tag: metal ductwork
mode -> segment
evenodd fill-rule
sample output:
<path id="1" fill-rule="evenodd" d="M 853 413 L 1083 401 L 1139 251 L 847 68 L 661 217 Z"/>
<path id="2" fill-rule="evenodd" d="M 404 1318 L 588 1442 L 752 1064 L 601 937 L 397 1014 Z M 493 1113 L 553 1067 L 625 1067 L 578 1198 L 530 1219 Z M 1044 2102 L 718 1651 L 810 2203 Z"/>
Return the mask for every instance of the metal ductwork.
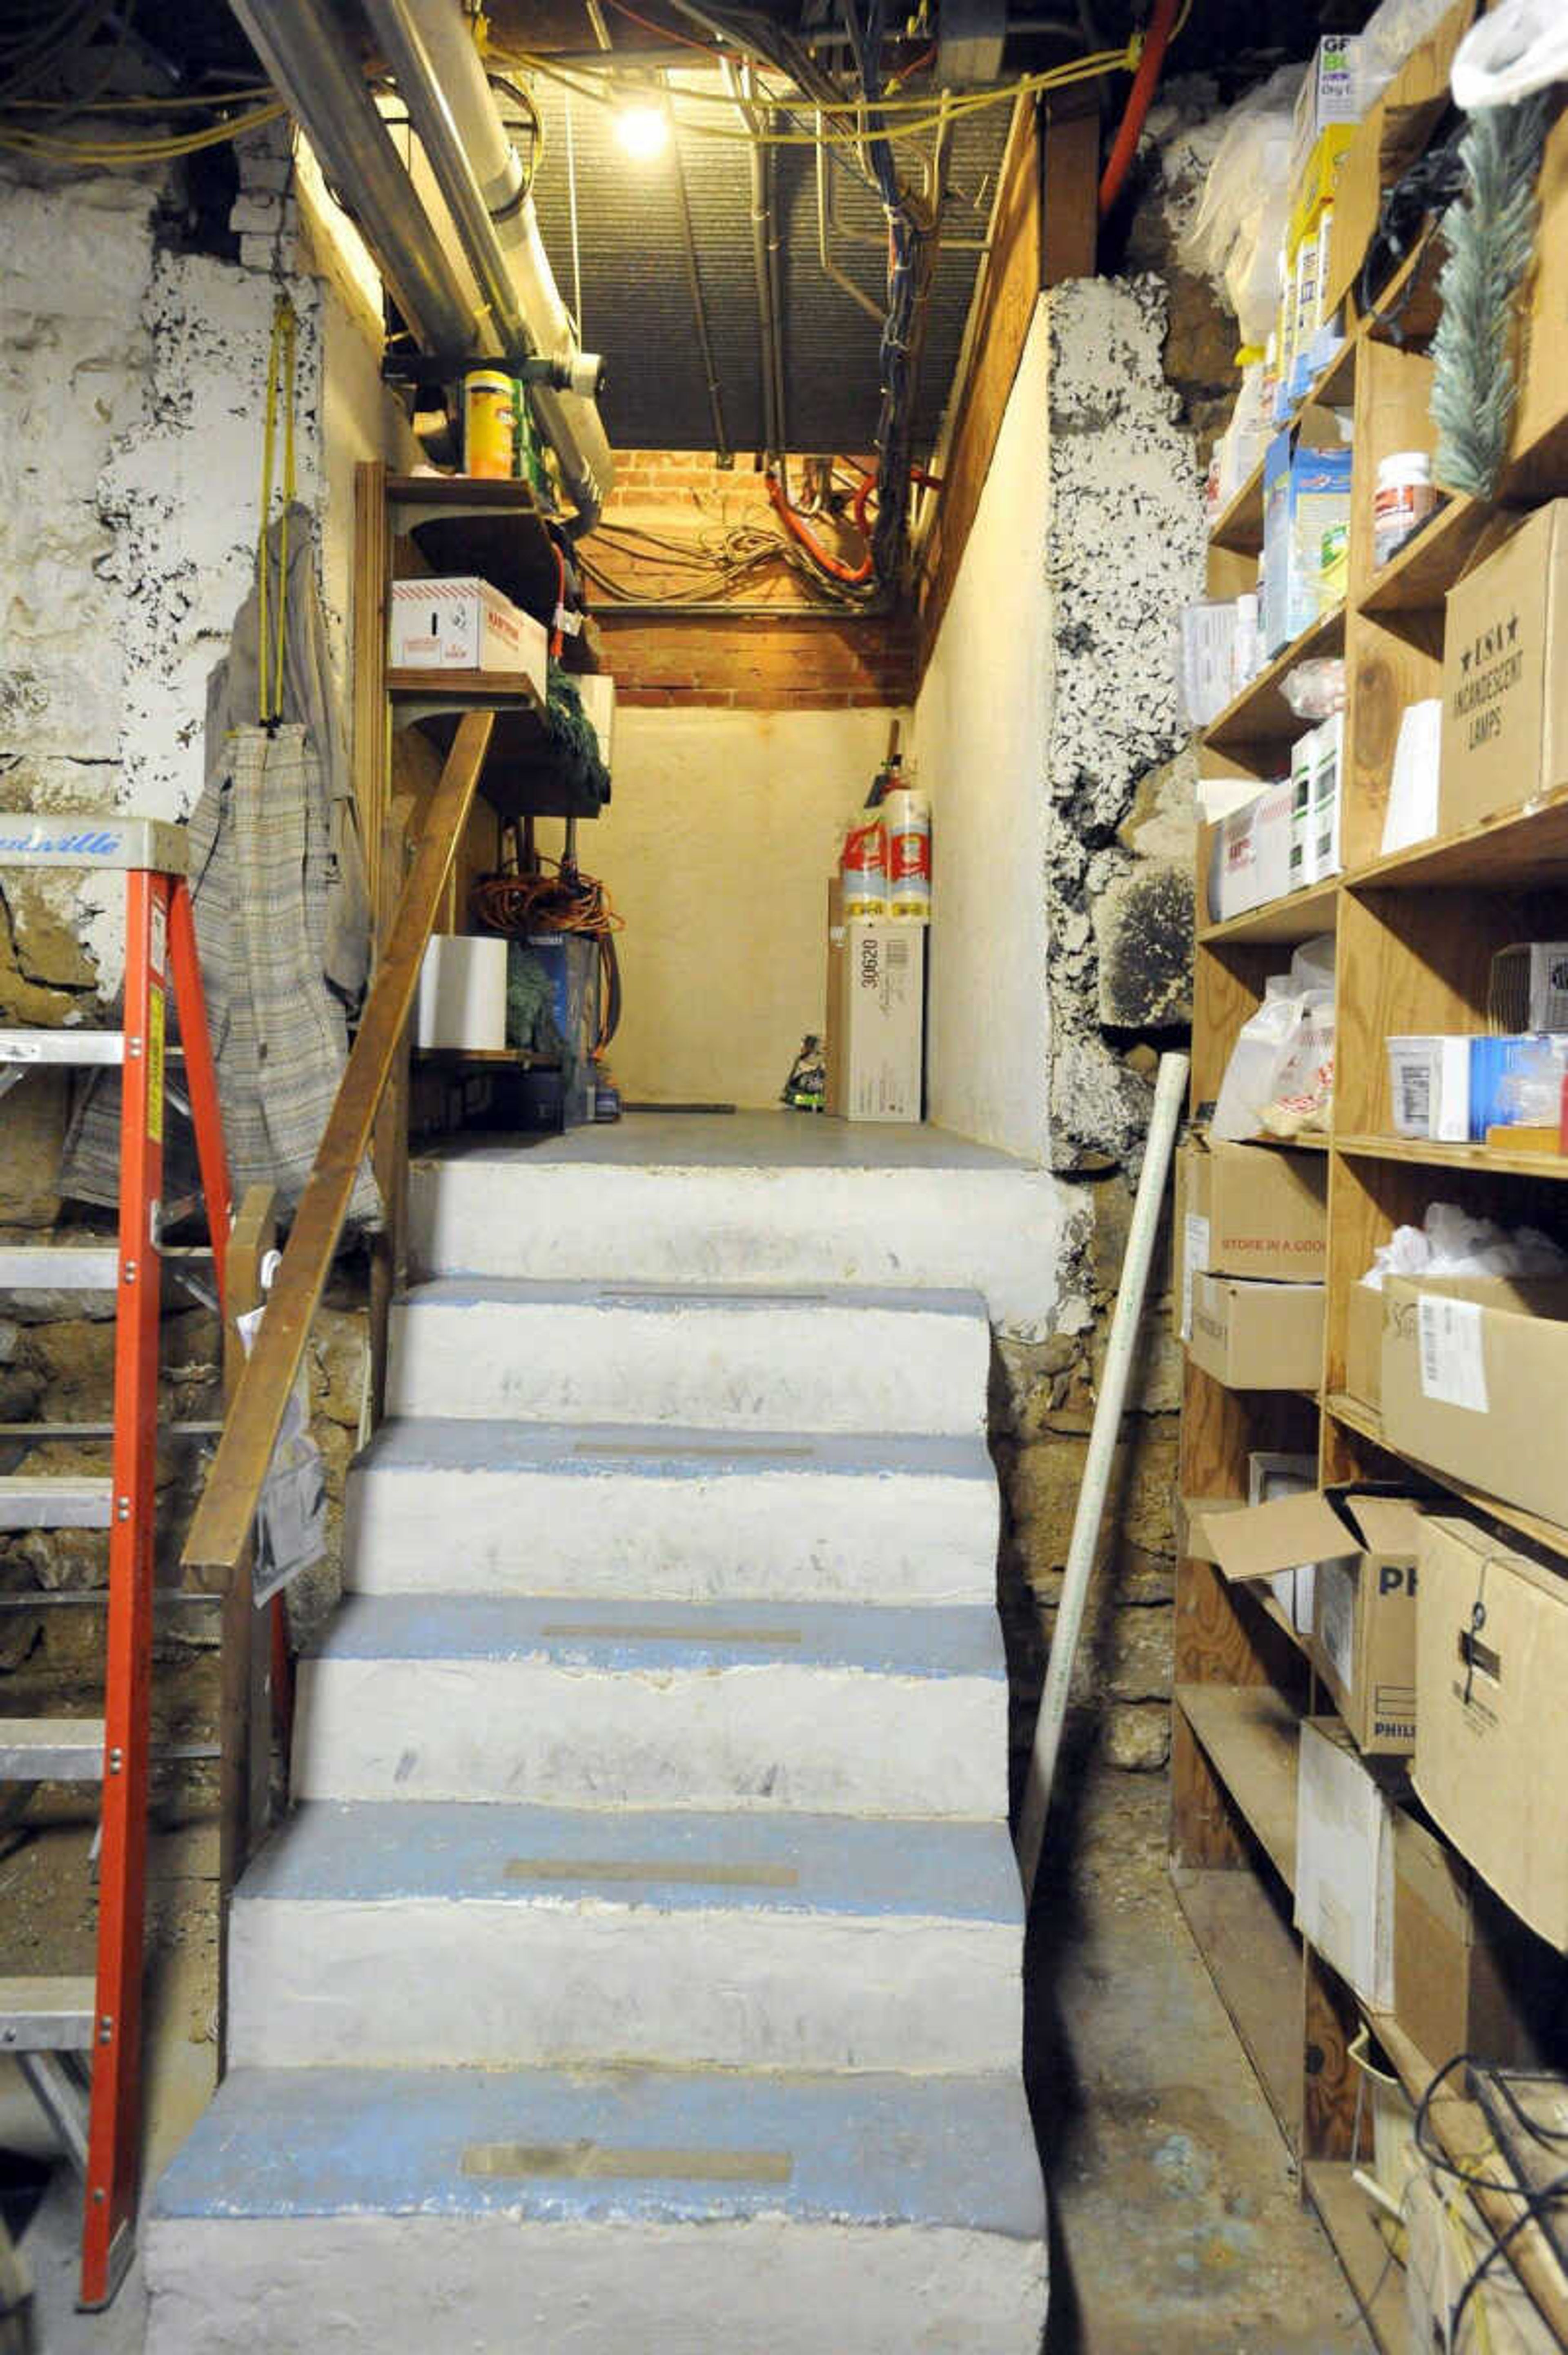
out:
<path id="1" fill-rule="evenodd" d="M 372 0 L 371 14 L 481 293 L 480 312 L 414 188 L 335 12 L 315 0 L 230 0 L 235 14 L 355 219 L 410 330 L 435 356 L 546 359 L 569 389 L 532 383 L 528 395 L 540 432 L 556 456 L 582 529 L 591 528 L 613 480 L 613 463 L 592 393 L 600 365 L 582 357 L 557 290 L 522 173 L 456 0 Z"/>
<path id="2" fill-rule="evenodd" d="M 592 396 L 600 363 L 579 352 L 572 325 L 557 290 L 519 158 L 507 131 L 458 0 L 366 0 L 367 9 L 459 234 L 506 354 L 558 364 L 571 389 L 532 383 L 528 394 L 541 432 L 554 451 L 584 528 L 591 528 L 614 479 L 613 461 Z"/>

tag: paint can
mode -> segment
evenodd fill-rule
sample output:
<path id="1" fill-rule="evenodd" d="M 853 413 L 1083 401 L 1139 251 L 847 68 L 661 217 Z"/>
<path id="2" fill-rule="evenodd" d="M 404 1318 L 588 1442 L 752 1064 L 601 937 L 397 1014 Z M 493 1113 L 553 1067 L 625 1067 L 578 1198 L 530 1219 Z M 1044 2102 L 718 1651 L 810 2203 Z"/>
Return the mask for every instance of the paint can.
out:
<path id="1" fill-rule="evenodd" d="M 928 797 L 910 787 L 900 784 L 888 793 L 880 807 L 887 831 L 888 904 L 891 917 L 928 922 L 932 894 L 932 814 Z"/>
<path id="2" fill-rule="evenodd" d="M 884 919 L 888 913 L 887 837 L 882 811 L 858 813 L 846 833 L 840 865 L 843 919 Z"/>
<path id="3" fill-rule="evenodd" d="M 517 388 L 513 378 L 502 370 L 487 369 L 470 372 L 464 382 L 464 470 L 470 476 L 486 479 L 512 479 L 515 464 Z"/>

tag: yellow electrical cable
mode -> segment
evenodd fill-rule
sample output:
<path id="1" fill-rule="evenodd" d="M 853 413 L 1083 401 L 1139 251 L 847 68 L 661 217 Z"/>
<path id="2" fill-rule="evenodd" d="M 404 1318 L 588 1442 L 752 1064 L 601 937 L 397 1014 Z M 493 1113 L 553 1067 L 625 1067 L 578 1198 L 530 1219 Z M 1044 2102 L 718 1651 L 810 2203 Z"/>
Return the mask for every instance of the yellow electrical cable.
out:
<path id="1" fill-rule="evenodd" d="M 232 91 L 204 93 L 129 96 L 78 101 L 53 100 L 22 99 L 6 103 L 4 112 L 42 112 L 58 114 L 65 104 L 72 114 L 101 113 L 113 115 L 144 112 L 159 113 L 233 104 L 251 104 L 272 100 L 272 86 L 263 83 Z"/>
<path id="2" fill-rule="evenodd" d="M 281 101 L 197 132 L 157 139 L 114 141 L 72 140 L 66 136 L 28 131 L 0 123 L 0 148 L 65 164 L 107 166 L 170 161 L 232 140 L 243 133 L 276 121 L 288 112 Z"/>
<path id="3" fill-rule="evenodd" d="M 289 511 L 295 494 L 294 397 L 297 355 L 297 317 L 289 296 L 281 291 L 275 302 L 268 363 L 257 557 L 259 625 L 259 718 L 263 726 L 276 722 L 282 716 L 284 677 Z M 269 585 L 271 570 L 267 547 L 272 496 L 277 421 L 281 395 L 283 413 L 283 452 L 275 651 L 269 641 Z"/>

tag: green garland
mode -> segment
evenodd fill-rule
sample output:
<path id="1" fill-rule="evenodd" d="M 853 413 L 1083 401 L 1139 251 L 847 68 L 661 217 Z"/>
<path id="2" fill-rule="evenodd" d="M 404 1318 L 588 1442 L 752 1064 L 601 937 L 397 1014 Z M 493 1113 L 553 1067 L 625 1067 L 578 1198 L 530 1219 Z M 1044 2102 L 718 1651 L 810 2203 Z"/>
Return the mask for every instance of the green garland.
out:
<path id="1" fill-rule="evenodd" d="M 1449 251 L 1438 282 L 1443 312 L 1432 346 L 1435 371 L 1430 410 L 1437 432 L 1436 473 L 1445 486 L 1483 500 L 1494 496 L 1507 449 L 1519 388 L 1511 346 L 1515 295 L 1531 260 L 1539 214 L 1536 181 L 1550 115 L 1549 93 L 1538 93 L 1515 104 L 1476 110 L 1460 146 L 1465 190 L 1444 216 L 1441 231 Z"/>

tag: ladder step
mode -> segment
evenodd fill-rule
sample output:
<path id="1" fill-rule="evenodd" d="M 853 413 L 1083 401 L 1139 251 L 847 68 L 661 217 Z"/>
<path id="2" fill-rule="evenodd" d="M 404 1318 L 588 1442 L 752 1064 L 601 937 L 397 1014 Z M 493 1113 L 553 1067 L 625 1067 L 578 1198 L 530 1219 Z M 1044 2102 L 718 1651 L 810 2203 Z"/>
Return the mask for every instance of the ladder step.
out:
<path id="1" fill-rule="evenodd" d="M 62 1028 L 47 1029 L 0 1028 L 0 1064 L 45 1064 L 59 1066 L 120 1065 L 124 1060 L 124 1042 L 122 1031 Z"/>
<path id="2" fill-rule="evenodd" d="M 105 1476 L 17 1475 L 0 1478 L 0 1530 L 48 1528 L 106 1529 L 112 1524 L 112 1480 Z"/>
<path id="3" fill-rule="evenodd" d="M 115 1244 L 91 1246 L 29 1246 L 0 1245 L 0 1290 L 73 1290 L 113 1292 L 118 1283 L 119 1255 Z"/>
<path id="4" fill-rule="evenodd" d="M 102 1778 L 105 1731 L 102 1719 L 42 1718 L 0 1718 L 0 1782 L 97 1781 Z"/>
<path id="5" fill-rule="evenodd" d="M 0 2050 L 59 2051 L 91 2050 L 96 2004 L 95 1982 L 91 1976 L 72 1977 L 24 1977 L 0 1978 Z"/>

